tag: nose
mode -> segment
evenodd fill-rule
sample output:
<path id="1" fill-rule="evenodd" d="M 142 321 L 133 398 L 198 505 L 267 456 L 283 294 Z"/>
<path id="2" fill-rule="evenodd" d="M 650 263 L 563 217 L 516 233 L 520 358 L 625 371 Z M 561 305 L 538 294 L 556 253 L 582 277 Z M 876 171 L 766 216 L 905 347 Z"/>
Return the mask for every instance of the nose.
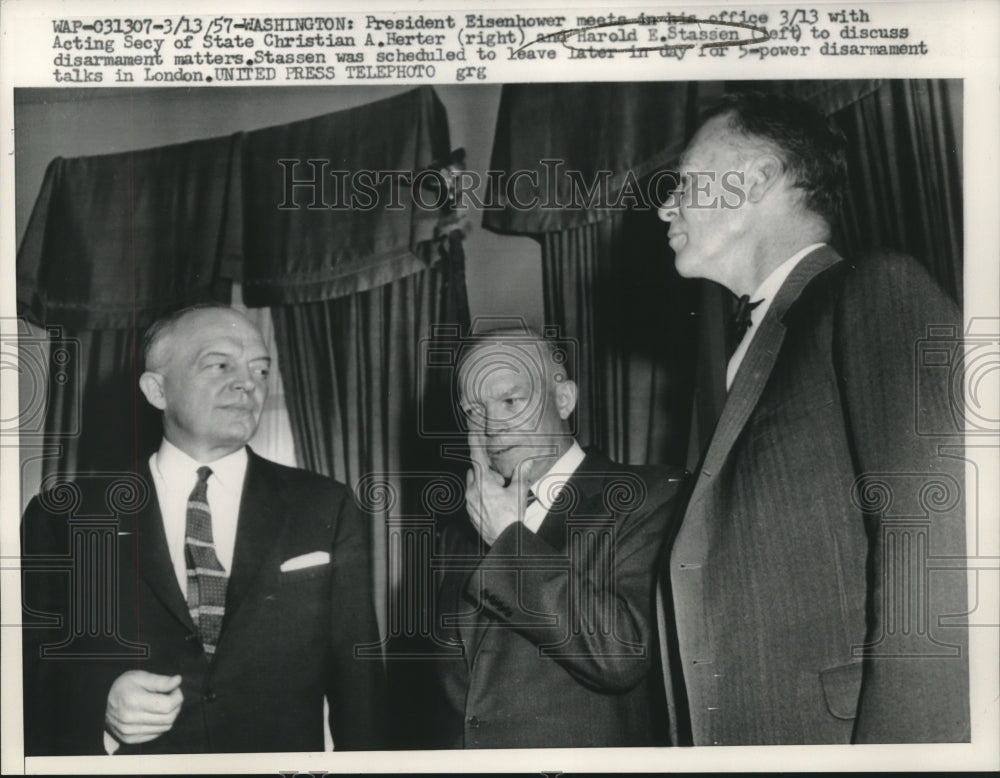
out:
<path id="1" fill-rule="evenodd" d="M 483 430 L 486 437 L 492 437 L 503 432 L 505 429 L 505 425 L 499 421 L 491 414 L 486 414 L 484 420 L 484 426 Z"/>
<path id="2" fill-rule="evenodd" d="M 241 391 L 247 394 L 252 394 L 257 390 L 260 383 L 249 366 L 241 366 L 234 372 L 231 387 L 236 391 Z"/>

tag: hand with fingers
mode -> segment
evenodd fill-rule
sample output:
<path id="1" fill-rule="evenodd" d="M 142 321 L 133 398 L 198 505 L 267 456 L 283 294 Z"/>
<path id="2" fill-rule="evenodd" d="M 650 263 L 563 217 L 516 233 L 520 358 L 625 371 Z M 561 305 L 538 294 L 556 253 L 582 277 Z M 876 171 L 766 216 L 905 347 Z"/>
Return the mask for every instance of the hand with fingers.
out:
<path id="1" fill-rule="evenodd" d="M 523 519 L 527 494 L 527 486 L 521 479 L 522 467 L 515 468 L 510 483 L 505 485 L 505 477 L 491 468 L 484 439 L 476 433 L 469 433 L 469 444 L 473 466 L 466 473 L 466 507 L 471 520 L 477 531 L 486 543 L 492 544 L 506 527 Z"/>
<path id="2" fill-rule="evenodd" d="M 118 742 L 133 745 L 149 742 L 170 730 L 181 708 L 183 698 L 180 675 L 167 676 L 140 670 L 126 671 L 116 679 L 109 692 L 106 707 L 105 728 Z"/>

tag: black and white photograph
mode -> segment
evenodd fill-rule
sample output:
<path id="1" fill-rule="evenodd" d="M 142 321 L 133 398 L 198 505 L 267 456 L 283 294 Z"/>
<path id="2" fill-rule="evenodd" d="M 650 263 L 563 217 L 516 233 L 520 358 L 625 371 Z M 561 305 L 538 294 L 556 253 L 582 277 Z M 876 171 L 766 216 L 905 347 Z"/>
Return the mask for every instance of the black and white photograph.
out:
<path id="1" fill-rule="evenodd" d="M 35 29 L 47 80 L 5 75 L 3 387 L 4 720 L 5 772 L 198 772 L 657 771 L 997 766 L 997 547 L 995 473 L 1000 437 L 995 180 L 981 190 L 984 163 L 996 168 L 998 104 L 976 104 L 984 86 L 943 54 L 938 68 L 898 66 L 937 40 L 879 19 L 880 2 L 865 7 L 623 8 L 617 17 L 597 10 L 409 8 L 193 11 L 72 10 L 55 3 Z M 500 76 L 489 55 L 533 69 L 529 78 Z M 788 48 L 811 44 L 800 69 Z"/>

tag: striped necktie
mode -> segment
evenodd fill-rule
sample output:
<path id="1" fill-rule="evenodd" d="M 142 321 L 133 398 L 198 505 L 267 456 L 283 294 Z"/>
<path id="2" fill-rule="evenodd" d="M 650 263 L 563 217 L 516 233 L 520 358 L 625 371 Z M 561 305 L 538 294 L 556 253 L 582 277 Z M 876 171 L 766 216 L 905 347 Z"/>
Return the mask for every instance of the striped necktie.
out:
<path id="1" fill-rule="evenodd" d="M 218 559 L 214 548 L 210 510 L 207 500 L 207 481 L 212 472 L 211 468 L 203 466 L 197 469 L 198 480 L 188 499 L 186 519 L 185 554 L 187 573 L 187 597 L 189 612 L 199 632 L 205 652 L 211 658 L 214 654 L 223 618 L 228 576 Z"/>

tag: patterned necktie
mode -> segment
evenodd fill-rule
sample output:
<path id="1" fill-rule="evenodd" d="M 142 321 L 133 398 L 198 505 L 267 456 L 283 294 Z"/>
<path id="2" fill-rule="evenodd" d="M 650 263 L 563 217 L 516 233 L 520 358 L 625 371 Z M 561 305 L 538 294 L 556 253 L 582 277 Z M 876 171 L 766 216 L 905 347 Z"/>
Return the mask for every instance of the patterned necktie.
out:
<path id="1" fill-rule="evenodd" d="M 211 658 L 214 654 L 223 618 L 228 576 L 218 559 L 214 548 L 210 510 L 207 500 L 207 481 L 212 472 L 211 468 L 203 466 L 197 469 L 198 480 L 188 499 L 186 520 L 185 555 L 187 570 L 187 598 L 190 615 L 199 631 L 205 652 Z"/>

